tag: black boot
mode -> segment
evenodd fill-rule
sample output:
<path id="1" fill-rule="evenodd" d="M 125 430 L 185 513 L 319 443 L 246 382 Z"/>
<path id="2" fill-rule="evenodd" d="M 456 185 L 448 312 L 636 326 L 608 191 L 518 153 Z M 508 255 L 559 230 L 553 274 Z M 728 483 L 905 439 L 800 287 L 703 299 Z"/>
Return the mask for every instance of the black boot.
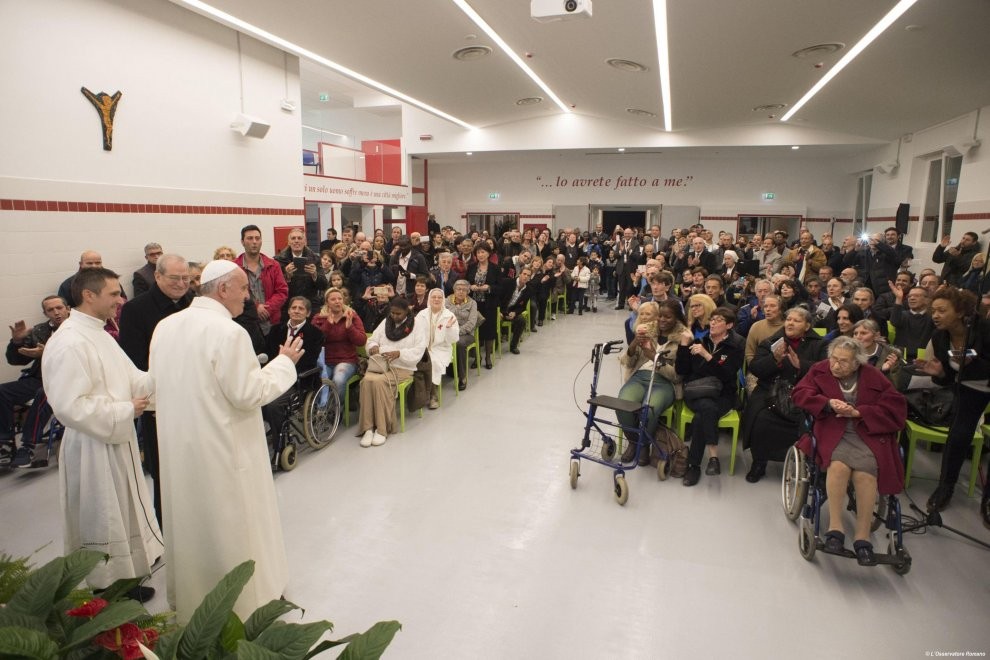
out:
<path id="1" fill-rule="evenodd" d="M 767 461 L 754 460 L 752 465 L 745 477 L 746 481 L 750 483 L 758 483 L 766 474 Z"/>

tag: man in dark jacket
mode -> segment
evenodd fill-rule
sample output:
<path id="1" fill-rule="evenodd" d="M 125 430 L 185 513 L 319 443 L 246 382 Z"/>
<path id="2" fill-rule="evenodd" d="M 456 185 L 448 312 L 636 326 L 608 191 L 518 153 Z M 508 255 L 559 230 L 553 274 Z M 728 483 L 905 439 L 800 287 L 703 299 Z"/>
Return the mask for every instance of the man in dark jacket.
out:
<path id="1" fill-rule="evenodd" d="M 310 302 L 311 308 L 319 309 L 322 305 L 319 293 L 327 288 L 326 278 L 319 266 L 319 256 L 306 246 L 306 239 L 304 230 L 300 228 L 293 228 L 287 236 L 288 246 L 277 254 L 275 259 L 282 268 L 284 278 L 288 287 L 288 297 L 282 309 L 282 318 L 285 318 L 290 298 L 298 296 L 306 297 Z"/>
<path id="2" fill-rule="evenodd" d="M 125 304 L 121 312 L 119 344 L 138 369 L 148 371 L 150 343 L 156 326 L 163 319 L 188 307 L 193 296 L 189 289 L 189 269 L 186 260 L 180 256 L 169 254 L 159 258 L 156 265 L 155 282 L 148 291 Z M 154 411 L 145 411 L 141 417 L 144 464 L 154 482 L 154 506 L 159 525 L 162 525 L 161 491 L 159 471 L 159 457 L 156 418 Z"/>
<path id="3" fill-rule="evenodd" d="M 949 235 L 944 236 L 934 252 L 932 258 L 933 262 L 944 264 L 941 276 L 944 281 L 950 285 L 957 286 L 965 273 L 969 270 L 973 256 L 980 251 L 979 236 L 973 232 L 966 232 L 957 247 L 949 247 L 951 240 Z"/>
<path id="4" fill-rule="evenodd" d="M 502 310 L 503 320 L 511 322 L 510 339 L 510 352 L 514 354 L 520 354 L 518 346 L 527 320 L 523 315 L 534 290 L 529 284 L 532 276 L 532 269 L 528 266 L 524 266 L 513 283 L 506 287 L 502 294 L 500 306 Z"/>
<path id="5" fill-rule="evenodd" d="M 412 295 L 416 276 L 421 275 L 429 277 L 429 265 L 420 249 L 413 250 L 410 236 L 402 235 L 396 241 L 397 252 L 390 258 L 388 279 L 393 283 L 397 295 Z"/>
<path id="6" fill-rule="evenodd" d="M 41 362 L 45 344 L 69 314 L 68 303 L 58 295 L 50 295 L 43 299 L 42 308 L 47 320 L 34 326 L 29 330 L 23 320 L 16 322 L 11 328 L 11 339 L 5 352 L 8 364 L 19 366 L 26 365 L 17 381 L 0 384 L 0 465 L 9 464 L 13 467 L 47 467 L 47 458 L 38 463 L 34 454 L 34 446 L 41 429 L 46 425 L 52 414 L 42 387 Z M 14 451 L 14 405 L 24 405 L 32 401 L 24 420 L 21 447 Z"/>

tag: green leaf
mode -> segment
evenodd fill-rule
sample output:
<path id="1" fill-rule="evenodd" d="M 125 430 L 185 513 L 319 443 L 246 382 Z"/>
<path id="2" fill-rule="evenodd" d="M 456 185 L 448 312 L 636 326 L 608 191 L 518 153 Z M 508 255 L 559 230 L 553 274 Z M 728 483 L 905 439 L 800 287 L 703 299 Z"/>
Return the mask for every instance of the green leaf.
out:
<path id="1" fill-rule="evenodd" d="M 401 629 L 401 624 L 396 621 L 380 621 L 369 629 L 352 640 L 338 658 L 338 660 L 378 660 L 392 640 L 397 631 Z"/>
<path id="2" fill-rule="evenodd" d="M 246 640 L 239 640 L 237 647 L 237 652 L 236 657 L 240 660 L 280 660 L 285 656 L 265 648 L 253 642 Z"/>
<path id="3" fill-rule="evenodd" d="M 142 577 L 137 577 L 133 578 L 123 578 L 116 580 L 98 596 L 110 602 L 114 602 L 124 599 L 129 591 L 140 585 L 146 578 Z"/>
<path id="4" fill-rule="evenodd" d="M 359 633 L 354 633 L 338 640 L 326 640 L 311 649 L 304 660 L 315 657 L 324 651 L 348 643 L 359 636 Z"/>
<path id="5" fill-rule="evenodd" d="M 296 609 L 302 609 L 287 600 L 273 600 L 255 610 L 244 623 L 245 634 L 245 638 L 250 641 L 256 639 L 258 635 L 280 617 Z"/>
<path id="6" fill-rule="evenodd" d="M 135 601 L 126 600 L 111 603 L 93 618 L 77 628 L 72 632 L 68 648 L 72 648 L 87 644 L 93 637 L 106 630 L 110 630 L 141 616 L 147 616 L 147 612 L 141 604 Z"/>
<path id="7" fill-rule="evenodd" d="M 107 557 L 105 553 L 87 549 L 78 549 L 65 557 L 62 572 L 62 578 L 54 596 L 53 603 L 61 600 L 69 595 L 99 563 L 106 561 Z"/>
<path id="8" fill-rule="evenodd" d="M 183 633 L 182 629 L 176 629 L 160 635 L 153 651 L 159 656 L 160 660 L 175 660 L 179 643 Z"/>
<path id="9" fill-rule="evenodd" d="M 37 570 L 32 572 L 8 603 L 8 608 L 16 612 L 43 618 L 47 616 L 56 600 L 55 596 L 61 581 L 65 559 L 61 557 L 57 557 Z"/>
<path id="10" fill-rule="evenodd" d="M 42 618 L 11 611 L 7 608 L 0 608 L 0 628 L 13 627 L 14 626 L 38 631 L 47 634 L 48 630 L 44 620 Z"/>
<path id="11" fill-rule="evenodd" d="M 284 658 L 288 660 L 303 660 L 308 652 L 324 633 L 332 629 L 332 624 L 328 621 L 319 621 L 306 624 L 290 624 L 279 621 L 275 621 L 259 635 L 255 641 L 258 645 L 277 652 Z"/>
<path id="12" fill-rule="evenodd" d="M 206 657 L 209 650 L 213 648 L 222 629 L 237 599 L 254 572 L 254 560 L 248 560 L 236 567 L 224 577 L 204 599 L 194 612 L 180 640 L 177 655 L 183 658 L 197 659 Z"/>
<path id="13" fill-rule="evenodd" d="M 245 626 L 235 612 L 231 612 L 221 631 L 220 638 L 220 643 L 223 649 L 229 652 L 235 652 L 237 647 L 237 642 L 242 639 L 245 639 Z"/>
<path id="14" fill-rule="evenodd" d="M 59 649 L 57 645 L 48 638 L 47 634 L 38 631 L 15 626 L 0 628 L 0 657 L 23 657 L 41 660 L 49 660 L 57 657 Z"/>

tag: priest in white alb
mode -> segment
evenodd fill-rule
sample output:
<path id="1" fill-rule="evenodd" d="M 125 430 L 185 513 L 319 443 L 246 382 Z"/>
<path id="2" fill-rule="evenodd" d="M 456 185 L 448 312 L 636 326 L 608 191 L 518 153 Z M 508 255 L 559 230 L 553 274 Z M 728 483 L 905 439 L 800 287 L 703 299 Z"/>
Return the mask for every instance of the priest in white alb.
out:
<path id="1" fill-rule="evenodd" d="M 189 306 L 158 323 L 151 341 L 149 369 L 155 383 L 166 551 L 168 597 L 180 623 L 186 623 L 205 595 L 233 568 L 247 559 L 255 560 L 255 571 L 234 607 L 243 621 L 258 607 L 281 596 L 288 579 L 287 563 L 261 409 L 290 388 L 296 380 L 295 364 L 302 355 L 301 338 L 282 346 L 279 355 L 262 369 L 245 330 L 231 319 L 241 314 L 249 292 L 247 275 L 234 261 L 212 261 L 202 270 L 200 295 Z"/>
<path id="2" fill-rule="evenodd" d="M 104 328 L 107 321 L 117 317 L 117 309 L 122 303 L 119 275 L 105 268 L 80 269 L 72 285 L 72 297 L 80 302 L 46 346 L 42 368 L 47 397 L 57 419 L 66 427 L 59 455 L 60 496 L 64 517 L 64 543 L 66 554 L 82 547 L 108 554 L 108 563 L 98 565 L 86 578 L 93 589 L 104 589 L 118 579 L 150 575 L 152 565 L 164 550 L 140 460 L 133 420 L 147 408 L 153 385 L 149 376 L 138 369 Z M 137 587 L 129 595 L 144 602 L 155 594 L 151 587 Z"/>

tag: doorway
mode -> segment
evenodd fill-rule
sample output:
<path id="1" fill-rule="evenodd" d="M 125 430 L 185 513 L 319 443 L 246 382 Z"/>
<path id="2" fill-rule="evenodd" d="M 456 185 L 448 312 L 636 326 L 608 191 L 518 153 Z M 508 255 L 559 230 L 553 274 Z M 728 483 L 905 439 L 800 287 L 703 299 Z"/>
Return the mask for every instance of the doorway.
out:
<path id="1" fill-rule="evenodd" d="M 754 235 L 758 234 L 765 237 L 769 233 L 777 231 L 783 231 L 787 233 L 789 242 L 796 239 L 800 231 L 801 216 L 742 216 L 738 217 L 736 238 L 750 238 Z"/>
<path id="2" fill-rule="evenodd" d="M 644 210 L 629 211 L 621 210 L 602 210 L 602 222 L 604 231 L 609 235 L 613 233 L 617 225 L 623 228 L 639 228 L 645 233 L 647 212 Z"/>

